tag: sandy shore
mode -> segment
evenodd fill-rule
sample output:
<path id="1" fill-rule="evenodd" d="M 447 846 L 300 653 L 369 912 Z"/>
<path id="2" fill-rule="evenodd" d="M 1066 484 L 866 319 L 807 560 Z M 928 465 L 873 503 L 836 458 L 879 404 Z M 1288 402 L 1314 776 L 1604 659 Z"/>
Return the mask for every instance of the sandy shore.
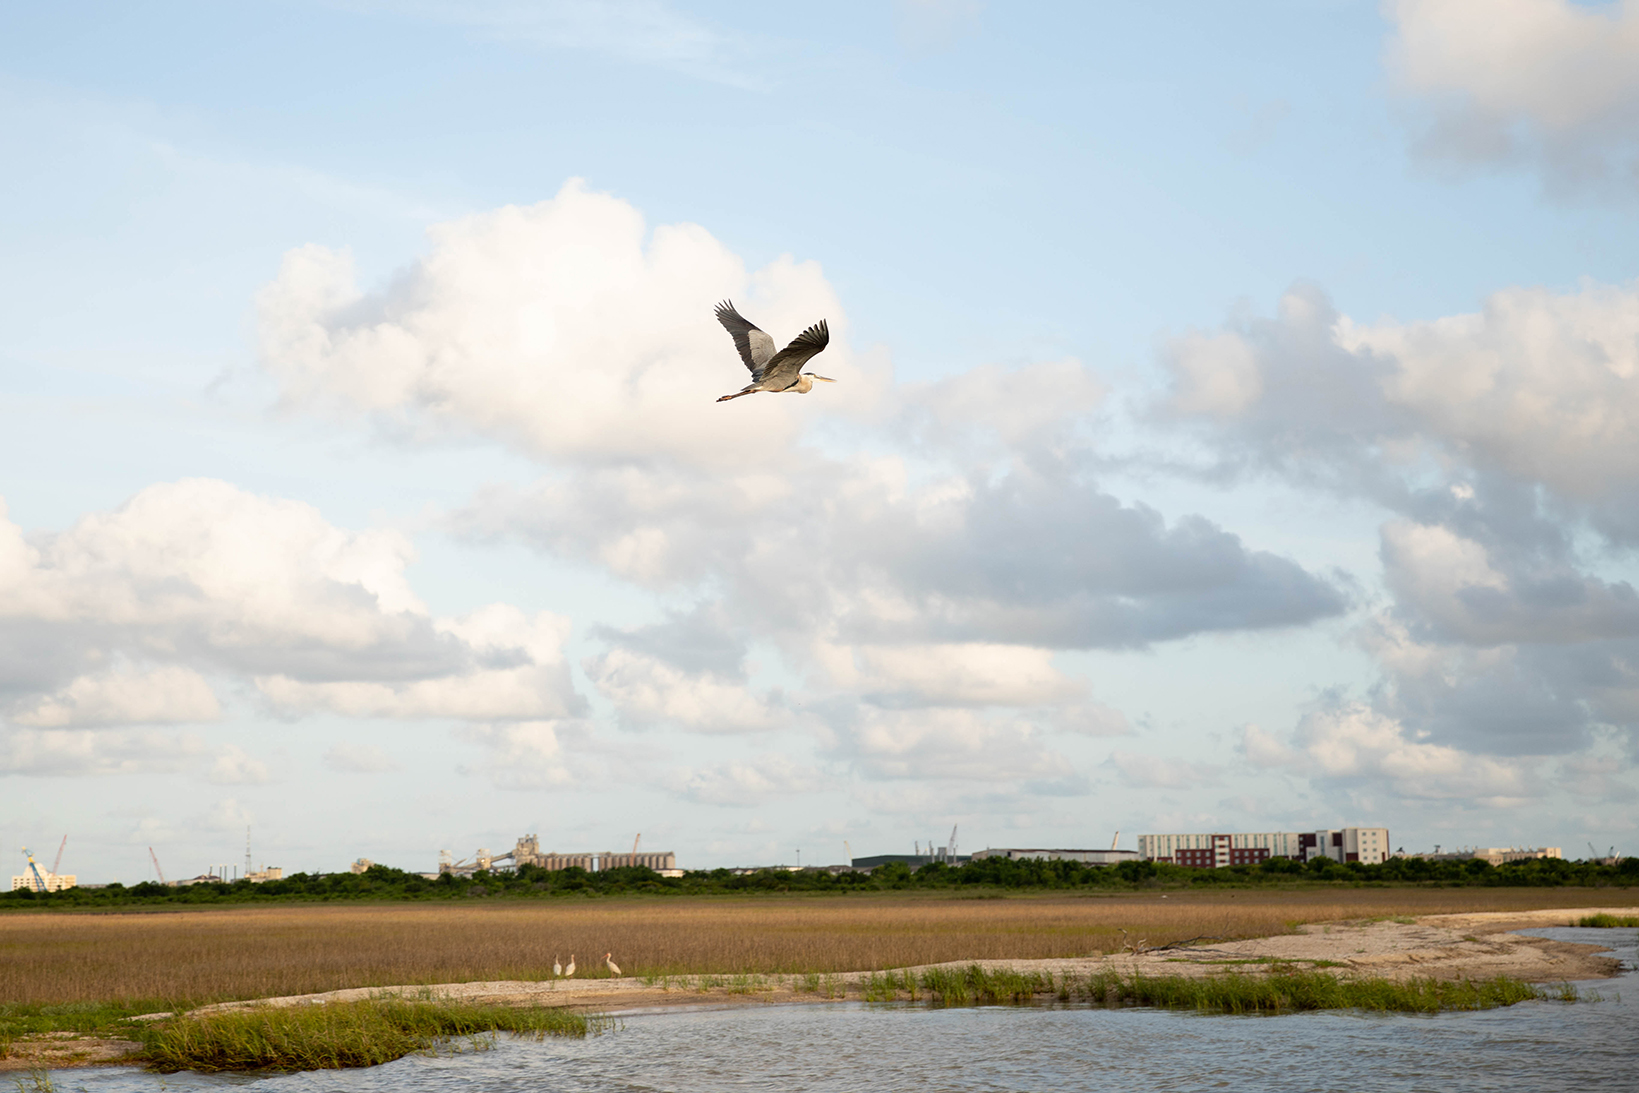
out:
<path id="1" fill-rule="evenodd" d="M 1236 941 L 1199 940 L 1186 946 L 1150 948 L 1134 937 L 1131 951 L 1082 958 L 964 961 L 926 967 L 983 967 L 1079 976 L 1112 970 L 1124 974 L 1206 976 L 1231 971 L 1253 974 L 1279 963 L 1297 963 L 1352 976 L 1455 979 L 1507 976 L 1540 983 L 1604 978 L 1617 974 L 1621 965 L 1600 946 L 1564 943 L 1518 935 L 1513 930 L 1570 925 L 1591 914 L 1639 915 L 1639 906 L 1439 915 L 1378 921 L 1305 925 L 1294 934 Z M 869 971 L 822 976 L 818 991 L 802 989 L 801 977 L 781 975 L 679 976 L 653 981 L 634 977 L 535 981 L 502 981 L 351 989 L 212 1005 L 195 1012 L 355 1001 L 387 996 L 514 1005 L 568 1006 L 618 1015 L 684 1005 L 729 1005 L 835 1001 L 857 997 Z M 134 1046 L 125 1041 L 76 1039 L 67 1033 L 17 1041 L 11 1058 L 0 1060 L 0 1069 L 71 1066 L 115 1062 Z"/>

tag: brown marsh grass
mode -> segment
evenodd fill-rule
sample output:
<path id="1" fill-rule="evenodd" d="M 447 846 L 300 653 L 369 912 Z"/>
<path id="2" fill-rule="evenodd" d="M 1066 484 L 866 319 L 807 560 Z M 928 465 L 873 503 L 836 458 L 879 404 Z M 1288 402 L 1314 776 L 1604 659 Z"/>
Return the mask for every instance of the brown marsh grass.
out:
<path id="1" fill-rule="evenodd" d="M 333 904 L 152 912 L 13 913 L 0 916 L 0 1004 L 161 1000 L 193 1003 L 317 992 L 341 988 L 549 977 L 553 959 L 575 955 L 582 976 L 606 976 L 602 954 L 611 950 L 627 975 L 829 972 L 884 969 L 957 960 L 1061 957 L 1119 950 L 1127 939 L 1157 945 L 1199 936 L 1254 937 L 1287 932 L 1298 923 L 1415 914 L 1611 905 L 1631 900 L 1631 893 L 1583 889 L 1387 889 L 1173 892 L 1167 894 L 992 897 L 912 893 L 880 896 L 502 901 L 486 904 Z"/>

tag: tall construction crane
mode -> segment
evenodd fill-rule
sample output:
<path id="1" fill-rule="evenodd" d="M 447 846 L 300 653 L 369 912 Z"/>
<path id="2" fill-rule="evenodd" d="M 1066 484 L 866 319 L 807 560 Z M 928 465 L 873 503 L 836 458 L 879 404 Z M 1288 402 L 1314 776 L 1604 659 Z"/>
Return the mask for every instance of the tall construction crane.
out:
<path id="1" fill-rule="evenodd" d="M 43 894 L 48 891 L 48 886 L 46 881 L 32 855 L 28 848 L 24 847 L 22 850 L 35 877 L 39 892 Z"/>
<path id="2" fill-rule="evenodd" d="M 150 855 L 160 881 L 161 885 L 168 885 L 162 869 L 155 853 L 152 847 L 150 847 Z"/>
<path id="3" fill-rule="evenodd" d="M 639 832 L 634 839 L 632 853 L 635 863 L 635 858 L 638 852 L 638 849 L 641 838 L 641 833 Z"/>
<path id="4" fill-rule="evenodd" d="M 68 836 L 65 834 L 60 845 L 52 867 L 49 874 L 55 876 L 60 875 L 60 866 Z"/>

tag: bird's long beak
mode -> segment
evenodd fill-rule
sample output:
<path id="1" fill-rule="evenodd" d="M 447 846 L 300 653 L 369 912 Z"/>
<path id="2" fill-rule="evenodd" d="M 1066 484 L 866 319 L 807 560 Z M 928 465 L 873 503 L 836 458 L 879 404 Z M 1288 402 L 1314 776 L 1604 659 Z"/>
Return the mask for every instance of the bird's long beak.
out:
<path id="1" fill-rule="evenodd" d="M 809 373 L 810 378 L 825 382 L 834 383 L 839 381 L 832 378 Z"/>

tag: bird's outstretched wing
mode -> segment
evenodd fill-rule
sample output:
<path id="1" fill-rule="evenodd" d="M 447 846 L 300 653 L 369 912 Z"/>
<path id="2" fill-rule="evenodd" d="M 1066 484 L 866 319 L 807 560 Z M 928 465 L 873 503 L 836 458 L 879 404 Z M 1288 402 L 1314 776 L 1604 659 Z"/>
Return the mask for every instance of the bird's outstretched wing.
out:
<path id="1" fill-rule="evenodd" d="M 771 359 L 763 370 L 764 377 L 771 379 L 777 375 L 789 377 L 790 384 L 795 384 L 803 366 L 813 357 L 826 348 L 829 340 L 828 326 L 825 319 L 808 328 Z"/>
<path id="2" fill-rule="evenodd" d="M 775 356 L 775 343 L 769 335 L 739 315 L 732 302 L 726 300 L 716 305 L 715 314 L 719 321 L 730 334 L 738 352 L 755 381 L 761 381 L 769 361 Z"/>

